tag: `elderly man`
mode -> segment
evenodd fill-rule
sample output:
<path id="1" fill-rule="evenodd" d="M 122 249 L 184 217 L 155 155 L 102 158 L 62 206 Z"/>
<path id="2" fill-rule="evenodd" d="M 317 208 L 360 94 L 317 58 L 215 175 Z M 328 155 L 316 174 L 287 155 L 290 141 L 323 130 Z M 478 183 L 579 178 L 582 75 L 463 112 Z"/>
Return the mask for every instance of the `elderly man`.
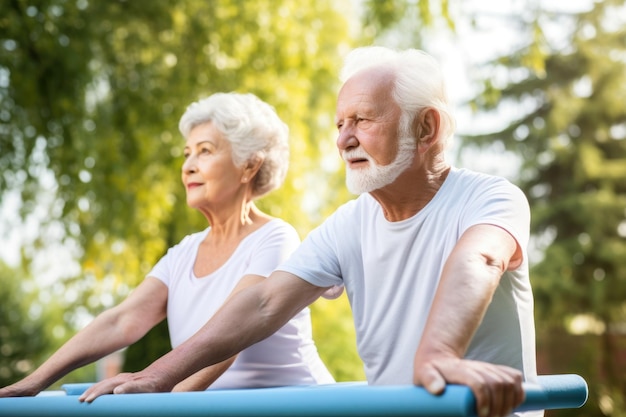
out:
<path id="1" fill-rule="evenodd" d="M 273 333 L 299 311 L 333 288 L 345 287 L 353 311 L 359 352 L 370 384 L 418 384 L 435 394 L 443 392 L 446 383 L 468 384 L 476 396 L 479 416 L 505 416 L 524 400 L 522 382 L 536 379 L 532 294 L 528 274 L 527 244 L 529 236 L 529 210 L 527 200 L 519 189 L 504 179 L 449 166 L 444 157 L 444 149 L 454 130 L 440 69 L 432 57 L 416 49 L 399 52 L 377 47 L 355 49 L 347 59 L 336 109 L 337 147 L 346 164 L 348 189 L 360 197 L 344 205 L 308 236 L 298 250 L 265 281 L 239 293 L 193 337 L 139 373 L 119 376 L 95 385 L 80 398 L 87 402 L 102 394 L 169 390 L 179 381 L 208 365 L 221 361 Z"/>

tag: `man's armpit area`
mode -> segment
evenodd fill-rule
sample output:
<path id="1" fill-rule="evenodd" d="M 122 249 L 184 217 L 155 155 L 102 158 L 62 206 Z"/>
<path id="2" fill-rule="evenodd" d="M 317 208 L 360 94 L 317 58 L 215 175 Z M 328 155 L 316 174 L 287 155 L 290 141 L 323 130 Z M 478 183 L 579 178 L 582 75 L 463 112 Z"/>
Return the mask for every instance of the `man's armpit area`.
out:
<path id="1" fill-rule="evenodd" d="M 486 250 L 491 254 L 488 258 L 487 263 L 494 266 L 498 266 L 503 272 L 517 269 L 523 263 L 523 250 L 513 235 L 506 229 L 499 225 L 487 223 L 472 226 L 482 234 L 482 239 L 488 239 L 490 243 L 490 249 Z M 500 260 L 492 259 L 492 255 Z"/>
<path id="2" fill-rule="evenodd" d="M 498 226 L 501 230 L 505 232 L 510 238 L 515 246 L 515 250 L 509 261 L 507 271 L 511 271 L 516 269 L 520 267 L 523 262 L 523 251 L 519 243 L 515 237 L 507 230 L 499 226 Z"/>

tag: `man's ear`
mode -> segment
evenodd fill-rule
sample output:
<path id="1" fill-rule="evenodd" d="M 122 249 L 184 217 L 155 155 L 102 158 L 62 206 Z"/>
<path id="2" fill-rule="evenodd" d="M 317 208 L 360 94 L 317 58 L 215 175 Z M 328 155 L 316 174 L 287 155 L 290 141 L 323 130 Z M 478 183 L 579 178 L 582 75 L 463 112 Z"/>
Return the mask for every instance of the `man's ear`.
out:
<path id="1" fill-rule="evenodd" d="M 418 150 L 421 154 L 427 152 L 438 139 L 441 119 L 439 112 L 433 108 L 425 108 L 415 118 L 413 126 L 417 143 Z"/>

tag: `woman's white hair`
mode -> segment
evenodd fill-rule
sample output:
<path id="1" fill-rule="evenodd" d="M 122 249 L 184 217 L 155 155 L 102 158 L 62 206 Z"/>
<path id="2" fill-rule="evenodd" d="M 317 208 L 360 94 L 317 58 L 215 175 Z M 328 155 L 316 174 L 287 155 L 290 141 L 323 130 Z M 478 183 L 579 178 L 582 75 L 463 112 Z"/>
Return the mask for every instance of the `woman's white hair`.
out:
<path id="1" fill-rule="evenodd" d="M 442 138 L 444 142 L 448 142 L 455 130 L 455 123 L 452 110 L 447 97 L 442 71 L 437 61 L 430 55 L 420 50 L 410 49 L 399 51 L 379 46 L 356 48 L 347 55 L 340 77 L 343 83 L 358 72 L 367 68 L 378 67 L 390 68 L 394 73 L 396 77 L 394 81 L 393 98 L 402 110 L 401 129 L 409 127 L 420 110 L 428 107 L 436 109 L 440 113 Z"/>
<path id="2" fill-rule="evenodd" d="M 287 172 L 289 160 L 288 127 L 278 116 L 273 107 L 251 94 L 229 93 L 217 93 L 189 105 L 180 120 L 179 130 L 186 139 L 194 127 L 206 123 L 211 122 L 231 145 L 233 163 L 239 167 L 256 158 L 262 158 L 263 162 L 253 181 L 252 197 L 258 198 L 279 187 L 283 182 Z"/>

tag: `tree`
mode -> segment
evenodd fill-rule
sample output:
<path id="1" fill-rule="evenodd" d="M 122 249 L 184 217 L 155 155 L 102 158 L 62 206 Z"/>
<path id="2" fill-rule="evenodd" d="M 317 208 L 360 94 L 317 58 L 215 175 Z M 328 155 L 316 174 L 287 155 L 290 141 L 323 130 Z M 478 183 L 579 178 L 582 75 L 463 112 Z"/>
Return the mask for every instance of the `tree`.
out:
<path id="1" fill-rule="evenodd" d="M 351 46 L 344 11 L 330 0 L 312 2 L 219 0 L 209 2 L 158 0 L 146 5 L 128 1 L 86 2 L 8 0 L 0 5 L 0 194 L 19 191 L 23 218 L 28 218 L 47 203 L 45 217 L 39 216 L 40 238 L 22 248 L 26 263 L 46 247 L 64 245 L 74 247 L 79 264 L 78 273 L 68 272 L 65 265 L 58 267 L 65 287 L 81 290 L 76 304 L 85 304 L 93 315 L 114 303 L 111 299 L 104 304 L 101 289 L 105 283 L 117 300 L 139 281 L 162 254 L 185 235 L 206 226 L 203 218 L 186 207 L 179 175 L 182 143 L 176 123 L 188 103 L 217 91 L 253 92 L 276 107 L 278 114 L 290 126 L 291 167 L 284 187 L 259 202 L 263 209 L 292 223 L 303 236 L 346 196 L 345 191 L 324 186 L 340 173 L 332 140 L 332 120 L 340 55 Z M 63 233 L 46 233 L 47 228 L 60 229 Z"/>
<path id="2" fill-rule="evenodd" d="M 41 309 L 36 306 L 30 306 L 28 301 L 32 300 L 34 295 L 23 288 L 30 282 L 25 279 L 17 280 L 17 276 L 24 276 L 23 271 L 15 270 L 0 262 L 0 386 L 4 386 L 14 382 L 21 378 L 31 371 L 35 363 L 44 351 L 49 347 L 50 341 L 44 327 L 44 323 Z"/>
<path id="3" fill-rule="evenodd" d="M 425 30 L 444 25 L 448 30 L 455 31 L 455 22 L 451 15 L 449 0 L 434 1 L 430 0 L 419 0 L 415 1 L 401 0 L 380 1 L 376 0 L 363 0 L 363 33 L 361 42 L 368 43 L 374 40 L 390 47 L 406 48 L 411 47 L 422 47 L 424 40 Z"/>
<path id="4" fill-rule="evenodd" d="M 626 415 L 622 395 L 626 390 L 626 382 L 620 369 L 614 362 L 625 351 L 618 332 L 626 321 L 626 157 L 626 58 L 626 38 L 623 2 L 607 0 L 593 3 L 593 9 L 571 15 L 539 10 L 535 20 L 543 27 L 553 24 L 572 28 L 566 42 L 552 43 L 548 36 L 542 45 L 535 44 L 492 62 L 488 74 L 507 74 L 507 77 L 493 77 L 484 81 L 482 93 L 471 103 L 479 110 L 486 112 L 508 105 L 515 108 L 515 116 L 505 128 L 492 133 L 465 136 L 466 144 L 486 145 L 497 142 L 521 158 L 521 168 L 517 181 L 529 198 L 532 209 L 532 231 L 540 257 L 535 260 L 531 272 L 537 307 L 537 323 L 540 346 L 549 346 L 552 340 L 577 330 L 598 333 L 591 348 L 577 352 L 591 357 L 579 358 L 570 363 L 580 367 L 563 371 L 580 373 L 588 379 L 591 391 L 587 415 Z M 538 46 L 544 51 L 544 66 L 528 66 L 529 50 Z M 580 328 L 580 323 L 588 323 L 585 329 Z M 541 27 L 533 24 L 532 31 Z"/>
<path id="5" fill-rule="evenodd" d="M 78 266 L 46 264 L 41 268 L 55 270 L 63 284 L 56 287 L 79 292 L 74 305 L 86 306 L 80 314 L 95 314 L 108 307 L 134 287 L 166 249 L 187 234 L 205 226 L 203 217 L 186 208 L 179 180 L 181 142 L 176 126 L 186 104 L 217 91 L 252 92 L 274 105 L 291 130 L 291 167 L 284 187 L 259 202 L 263 209 L 292 223 L 303 236 L 342 203 L 351 198 L 343 184 L 343 172 L 332 138 L 338 67 L 344 54 L 355 42 L 347 29 L 362 22 L 348 3 L 325 0 L 306 2 L 261 0 L 253 2 L 239 0 L 187 1 L 155 0 L 147 8 L 143 3 L 118 0 L 103 2 L 52 0 L 41 1 L 10 0 L 0 3 L 0 196 L 19 192 L 22 218 L 35 220 L 40 231 L 36 240 L 22 243 L 23 262 L 28 264 L 47 248 L 60 246 L 71 252 Z M 360 4 L 364 26 L 359 43 L 368 45 L 375 39 L 395 37 L 394 24 L 418 43 L 421 35 L 415 23 L 428 25 L 441 16 L 451 26 L 446 0 L 435 3 L 426 0 L 383 2 L 367 0 Z M 362 379 L 363 372 L 354 348 L 354 329 L 341 319 L 330 343 L 317 339 L 324 359 L 341 367 L 336 372 L 341 380 Z M 314 335 L 329 335 L 327 323 L 350 314 L 345 296 L 338 301 L 313 307 Z M 129 351 L 129 357 L 152 359 L 141 343 Z M 166 344 L 166 333 L 161 326 L 152 337 Z M 64 317 L 63 321 L 78 327 L 79 319 Z M 139 362 L 126 366 L 137 370 Z"/>

